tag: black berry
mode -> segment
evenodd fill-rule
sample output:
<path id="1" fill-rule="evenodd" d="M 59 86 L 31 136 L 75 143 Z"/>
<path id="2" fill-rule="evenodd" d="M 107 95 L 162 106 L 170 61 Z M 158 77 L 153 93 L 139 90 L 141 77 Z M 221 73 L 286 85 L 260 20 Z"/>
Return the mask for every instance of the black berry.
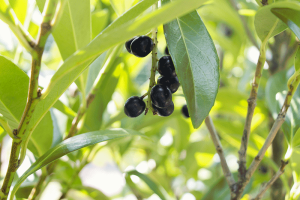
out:
<path id="1" fill-rule="evenodd" d="M 171 91 L 173 93 L 175 93 L 178 89 L 180 85 L 179 81 L 177 77 L 170 77 L 160 76 L 157 81 L 158 83 L 159 84 L 167 86 Z"/>
<path id="2" fill-rule="evenodd" d="M 131 46 L 132 41 L 136 39 L 138 37 L 135 37 L 131 39 L 126 42 L 125 45 L 126 48 L 129 53 L 133 53 L 131 51 L 130 45 Z"/>
<path id="3" fill-rule="evenodd" d="M 267 166 L 263 165 L 261 165 L 261 168 L 260 166 L 259 170 L 262 174 L 266 174 L 268 171 L 268 170 Z"/>
<path id="4" fill-rule="evenodd" d="M 188 110 L 187 105 L 184 105 L 181 110 L 181 111 L 184 116 L 184 117 L 189 118 L 190 117 L 189 114 Z"/>
<path id="5" fill-rule="evenodd" d="M 168 47 L 165 48 L 165 53 L 166 55 L 170 55 L 169 52 Z"/>
<path id="6" fill-rule="evenodd" d="M 132 117 L 136 117 L 140 115 L 145 109 L 146 105 L 145 103 L 140 97 L 136 96 L 131 96 L 126 102 L 124 107 L 124 111 L 127 116 Z"/>
<path id="7" fill-rule="evenodd" d="M 165 108 L 162 108 L 156 107 L 153 103 L 152 106 L 156 112 L 157 112 L 159 116 L 164 116 L 164 117 L 168 116 L 172 114 L 174 110 L 174 105 L 172 101 L 170 106 L 169 104 L 169 106 Z"/>
<path id="8" fill-rule="evenodd" d="M 163 108 L 168 107 L 172 102 L 172 94 L 170 90 L 167 86 L 163 85 L 155 85 L 151 90 L 151 98 L 152 102 L 156 107 Z"/>
<path id="9" fill-rule="evenodd" d="M 172 77 L 176 76 L 175 68 L 172 60 L 171 56 L 164 56 L 162 57 L 161 57 L 158 63 L 158 70 L 160 74 L 166 77 Z"/>
<path id="10" fill-rule="evenodd" d="M 154 44 L 151 38 L 147 36 L 142 36 L 135 38 L 132 42 L 130 47 L 132 54 L 133 54 L 138 57 L 144 57 L 148 55 L 153 49 L 153 46 Z"/>

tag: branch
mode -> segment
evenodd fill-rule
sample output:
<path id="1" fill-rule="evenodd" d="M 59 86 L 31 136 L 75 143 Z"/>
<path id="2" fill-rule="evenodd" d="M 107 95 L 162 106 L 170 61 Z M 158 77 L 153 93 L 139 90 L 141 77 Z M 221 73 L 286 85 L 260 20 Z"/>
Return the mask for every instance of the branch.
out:
<path id="1" fill-rule="evenodd" d="M 205 123 L 210 134 L 215 147 L 218 154 L 220 158 L 222 169 L 225 176 L 227 182 L 230 188 L 231 192 L 231 194 L 234 190 L 234 187 L 236 183 L 231 172 L 230 171 L 224 155 L 223 149 L 218 136 L 210 116 L 207 116 L 205 120 Z"/>
<path id="2" fill-rule="evenodd" d="M 240 199 L 244 189 L 247 184 L 249 183 L 250 179 L 254 173 L 260 163 L 266 152 L 268 148 L 271 144 L 275 137 L 278 131 L 283 123 L 285 119 L 286 114 L 293 96 L 295 92 L 296 91 L 300 81 L 300 76 L 296 71 L 295 74 L 289 79 L 288 84 L 288 91 L 284 104 L 281 109 L 269 133 L 268 137 L 267 137 L 263 146 L 255 158 L 252 162 L 249 168 L 246 173 L 245 177 L 242 182 L 239 182 L 238 188 L 236 192 L 236 197 L 233 199 Z"/>
<path id="3" fill-rule="evenodd" d="M 243 16 L 238 13 L 239 9 L 237 6 L 237 2 L 234 0 L 230 0 L 230 3 L 237 12 L 238 15 L 241 21 L 247 35 L 249 39 L 256 48 L 259 49 L 259 46 L 253 34 L 252 35 L 252 31 L 250 30 L 248 25 L 244 17 L 245 16 Z"/>
<path id="4" fill-rule="evenodd" d="M 263 186 L 257 196 L 251 200 L 258 200 L 262 199 L 262 198 L 265 193 L 271 186 L 281 175 L 282 174 L 284 173 L 284 169 L 285 167 L 288 163 L 288 161 L 284 162 L 286 161 L 281 160 L 281 165 L 280 169 L 277 172 L 271 179 L 271 180 L 264 185 Z"/>
<path id="5" fill-rule="evenodd" d="M 12 145 L 11 152 L 8 169 L 1 189 L 2 193 L 1 199 L 7 199 L 8 194 L 15 174 L 23 159 L 19 160 L 19 156 L 22 144 L 22 154 L 20 155 L 25 155 L 27 142 L 30 135 L 26 138 L 25 132 L 33 114 L 35 107 L 40 99 L 41 93 L 41 89 L 38 88 L 38 82 L 39 74 L 41 66 L 41 62 L 45 44 L 47 39 L 49 35 L 54 22 L 57 6 L 58 0 L 47 0 L 44 7 L 42 24 L 41 24 L 38 37 L 37 44 L 34 45 L 32 55 L 32 60 L 31 73 L 29 87 L 28 97 L 26 106 L 24 111 L 19 125 L 15 135 L 19 139 L 14 139 Z"/>
<path id="6" fill-rule="evenodd" d="M 245 174 L 247 170 L 246 167 L 246 162 L 247 148 L 249 139 L 252 120 L 254 112 L 256 106 L 257 94 L 260 80 L 262 73 L 263 67 L 266 60 L 266 55 L 265 46 L 263 43 L 260 49 L 260 55 L 257 64 L 254 78 L 252 84 L 252 86 L 249 99 L 247 100 L 248 102 L 248 106 L 246 119 L 242 138 L 239 153 L 239 162 L 238 160 L 239 166 L 239 170 L 238 168 L 239 174 L 239 181 L 241 181 L 245 178 Z"/>

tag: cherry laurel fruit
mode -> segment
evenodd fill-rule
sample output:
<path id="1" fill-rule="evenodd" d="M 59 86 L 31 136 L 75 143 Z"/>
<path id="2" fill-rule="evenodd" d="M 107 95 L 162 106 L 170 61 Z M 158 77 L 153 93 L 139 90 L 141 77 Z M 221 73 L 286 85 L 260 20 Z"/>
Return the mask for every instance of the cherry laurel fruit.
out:
<path id="1" fill-rule="evenodd" d="M 189 114 L 188 110 L 187 105 L 184 105 L 181 110 L 181 111 L 184 116 L 184 117 L 189 118 L 190 117 Z"/>
<path id="2" fill-rule="evenodd" d="M 165 108 L 162 108 L 156 107 L 153 103 L 152 106 L 153 107 L 156 112 L 157 110 L 157 112 L 159 116 L 163 116 L 164 117 L 169 116 L 173 113 L 174 109 L 174 105 L 172 101 L 170 106 L 169 104 L 169 106 Z"/>
<path id="3" fill-rule="evenodd" d="M 132 55 L 133 54 L 138 57 L 144 57 L 148 55 L 153 49 L 154 44 L 151 38 L 147 36 L 141 36 L 139 37 L 138 37 L 132 41 L 130 47 Z"/>
<path id="4" fill-rule="evenodd" d="M 172 102 L 172 94 L 170 90 L 167 86 L 163 85 L 155 85 L 151 90 L 151 94 L 150 92 L 152 102 L 156 107 L 163 108 L 168 107 Z"/>
<path id="5" fill-rule="evenodd" d="M 135 37 L 131 39 L 126 42 L 125 45 L 126 48 L 129 53 L 133 53 L 131 51 L 130 45 L 131 47 L 131 44 L 133 41 L 134 40 L 139 37 Z"/>
<path id="6" fill-rule="evenodd" d="M 179 81 L 177 77 L 170 77 L 160 76 L 157 81 L 158 83 L 159 84 L 167 86 L 171 91 L 173 93 L 175 93 L 178 89 L 180 85 Z"/>
<path id="7" fill-rule="evenodd" d="M 176 75 L 175 69 L 171 56 L 165 56 L 161 57 L 158 63 L 158 70 L 161 75 L 167 77 L 175 77 Z"/>
<path id="8" fill-rule="evenodd" d="M 127 100 L 125 104 L 124 109 L 125 114 L 129 117 L 136 117 L 140 115 L 145 109 L 146 105 L 145 103 L 140 97 L 136 96 L 132 96 Z"/>

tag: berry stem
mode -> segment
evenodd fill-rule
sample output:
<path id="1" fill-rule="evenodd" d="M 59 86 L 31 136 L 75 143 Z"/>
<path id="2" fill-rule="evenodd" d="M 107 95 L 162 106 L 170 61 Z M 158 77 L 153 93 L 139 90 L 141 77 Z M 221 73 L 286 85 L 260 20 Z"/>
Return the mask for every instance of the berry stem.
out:
<path id="1" fill-rule="evenodd" d="M 155 73 L 157 69 L 157 34 L 157 27 L 156 27 L 152 29 L 152 39 L 154 44 L 152 52 L 152 63 L 150 79 L 148 91 L 147 96 L 148 94 L 148 99 L 146 107 L 145 114 L 146 115 L 149 109 L 155 114 L 156 112 L 153 108 L 151 102 L 151 100 L 150 93 L 153 86 L 156 85 L 155 77 Z M 157 8 L 157 4 L 154 4 L 152 8 L 154 12 Z"/>

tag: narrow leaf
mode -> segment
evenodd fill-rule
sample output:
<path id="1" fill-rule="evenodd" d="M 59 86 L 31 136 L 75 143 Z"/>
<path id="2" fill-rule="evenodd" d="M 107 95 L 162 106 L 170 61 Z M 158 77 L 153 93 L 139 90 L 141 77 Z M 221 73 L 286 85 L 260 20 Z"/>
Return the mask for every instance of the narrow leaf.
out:
<path id="1" fill-rule="evenodd" d="M 49 164 L 59 158 L 69 153 L 90 145 L 109 140 L 126 137 L 128 136 L 141 135 L 139 132 L 133 130 L 119 129 L 111 129 L 109 130 L 105 130 L 86 133 L 79 135 L 73 137 L 66 140 L 54 147 L 50 149 L 42 156 L 35 161 L 31 166 L 17 181 L 11 193 L 10 199 L 13 200 L 14 195 L 22 183 L 25 181 L 27 177 L 41 168 Z"/>
<path id="2" fill-rule="evenodd" d="M 299 40 L 300 36 L 300 27 L 299 29 L 300 23 L 300 7 L 299 2 L 297 5 L 294 1 L 293 3 L 296 5 L 293 5 L 293 8 L 275 8 L 271 9 L 272 13 L 276 15 L 277 17 L 291 29 L 298 38 Z"/>
<path id="3" fill-rule="evenodd" d="M 137 176 L 145 182 L 153 192 L 159 196 L 162 200 L 166 200 L 167 199 L 163 194 L 161 190 L 158 185 L 154 182 L 146 175 L 139 172 L 135 170 L 134 170 L 127 172 L 127 175 L 135 175 Z"/>
<path id="4" fill-rule="evenodd" d="M 194 128 L 198 128 L 209 113 L 215 101 L 219 85 L 219 59 L 213 42 L 205 26 L 197 12 L 194 11 L 169 23 L 164 26 L 165 35 L 170 53 L 180 82 L 186 99 L 189 112 Z"/>

